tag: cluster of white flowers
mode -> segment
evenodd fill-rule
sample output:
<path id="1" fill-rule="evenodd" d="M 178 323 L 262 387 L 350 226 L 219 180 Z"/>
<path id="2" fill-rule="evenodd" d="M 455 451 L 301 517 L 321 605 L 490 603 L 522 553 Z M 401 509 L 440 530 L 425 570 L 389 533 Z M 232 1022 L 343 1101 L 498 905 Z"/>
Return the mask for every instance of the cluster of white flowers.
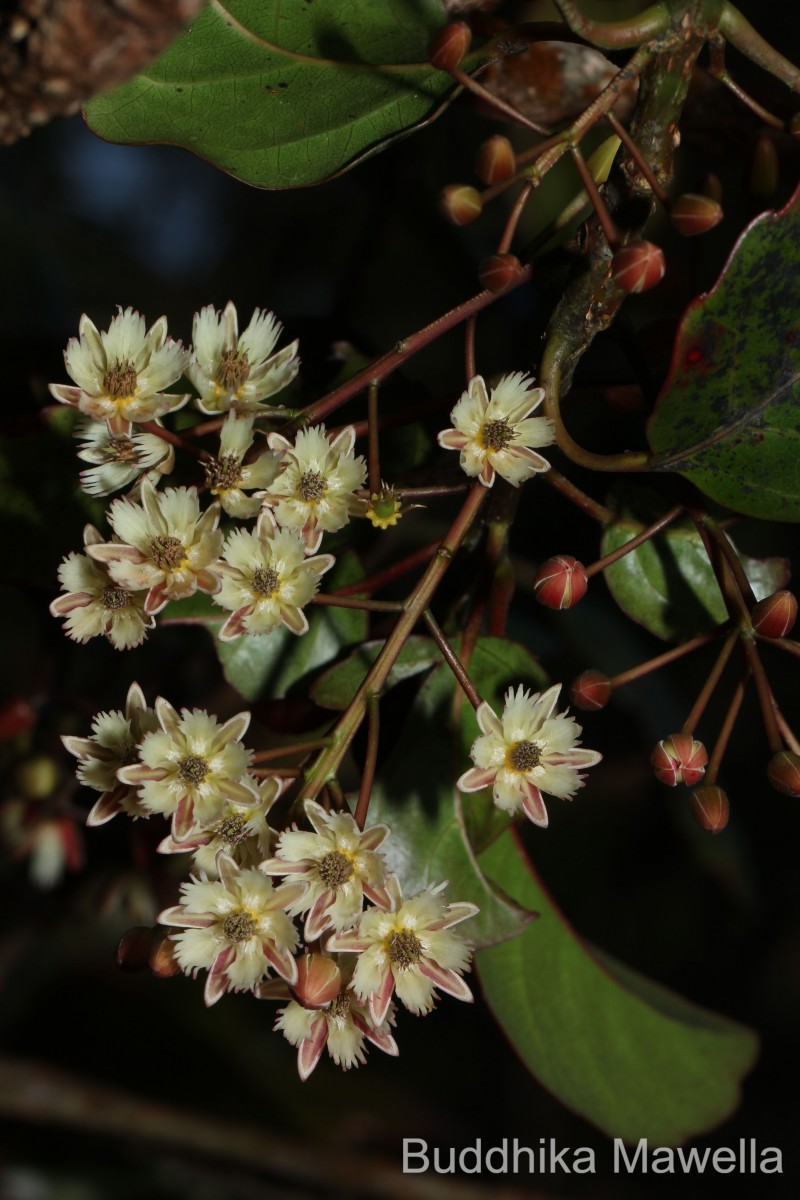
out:
<path id="1" fill-rule="evenodd" d="M 256 433 L 257 417 L 288 416 L 287 409 L 266 407 L 264 403 L 294 379 L 299 367 L 296 342 L 275 352 L 282 326 L 271 313 L 256 311 L 241 336 L 235 306 L 230 302 L 221 314 L 209 305 L 194 316 L 192 349 L 168 338 L 164 316 L 146 331 L 144 318 L 128 307 L 101 333 L 85 315 L 64 356 L 73 385 L 51 384 L 51 395 L 85 415 L 76 428 L 80 458 L 94 465 L 80 474 L 83 490 L 100 497 L 129 487 L 128 495 L 113 502 L 109 511 L 110 541 L 91 525 L 85 528 L 83 553 L 70 553 L 58 570 L 63 593 L 51 604 L 52 615 L 65 618 L 65 632 L 79 643 L 103 635 L 117 650 L 139 646 L 168 602 L 204 592 L 230 614 L 222 626 L 221 640 L 270 633 L 282 624 L 298 635 L 309 628 L 302 610 L 318 590 L 321 577 L 335 562 L 330 554 L 316 555 L 324 533 L 341 529 L 353 515 L 367 515 L 368 501 L 355 495 L 367 476 L 364 460 L 353 453 L 355 434 L 352 426 L 333 436 L 322 426 L 301 430 L 293 441 L 277 434 Z M 157 486 L 174 468 L 175 452 L 161 418 L 185 405 L 191 395 L 167 391 L 184 375 L 198 392 L 193 401 L 200 412 L 223 418 L 218 456 L 205 458 L 205 485 L 212 501 L 201 513 L 199 488 Z M 222 513 L 238 522 L 258 518 L 255 530 L 233 527 L 225 537 L 218 527 Z"/>
<path id="2" fill-rule="evenodd" d="M 360 830 L 349 812 L 329 812 L 311 799 L 304 806 L 311 832 L 292 828 L 278 834 L 267 824 L 270 810 L 285 789 L 285 780 L 271 775 L 260 781 L 252 774 L 253 755 L 241 742 L 249 726 L 249 713 L 238 713 L 223 724 L 201 709 L 177 711 L 162 697 L 150 709 L 137 683 L 129 689 L 125 712 L 100 713 L 94 720 L 91 737 L 65 736 L 64 745 L 78 760 L 78 780 L 101 794 L 87 818 L 90 825 L 101 825 L 121 812 L 135 819 L 158 815 L 171 819 L 171 832 L 158 846 L 163 854 L 191 854 L 194 874 L 181 888 L 181 902 L 159 914 L 159 922 L 173 930 L 175 960 L 187 975 L 206 971 L 205 1004 L 212 1005 L 228 991 L 253 991 L 259 998 L 284 1000 L 275 1025 L 298 1050 L 298 1070 L 305 1080 L 325 1049 L 344 1070 L 363 1061 L 366 1041 L 395 1056 L 393 997 L 415 1014 L 425 1014 L 434 1007 L 436 990 L 470 1002 L 472 995 L 462 976 L 470 965 L 471 946 L 451 929 L 479 911 L 472 903 L 445 904 L 440 884 L 404 900 L 396 877 L 389 873 L 380 849 L 390 830 L 382 823 Z M 294 919 L 303 919 L 303 938 Z"/>

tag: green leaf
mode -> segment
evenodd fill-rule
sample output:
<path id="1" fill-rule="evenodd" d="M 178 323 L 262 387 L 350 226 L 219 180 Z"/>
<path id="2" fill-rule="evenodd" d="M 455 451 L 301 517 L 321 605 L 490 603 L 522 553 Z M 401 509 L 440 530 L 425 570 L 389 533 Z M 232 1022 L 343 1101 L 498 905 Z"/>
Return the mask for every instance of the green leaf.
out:
<path id="1" fill-rule="evenodd" d="M 692 522 L 681 520 L 673 523 L 662 532 L 605 569 L 604 574 L 611 593 L 621 609 L 634 620 L 664 640 L 680 640 L 713 629 L 727 620 L 727 611 L 704 545 Z M 624 514 L 605 529 L 601 544 L 601 555 L 609 554 L 639 535 L 659 514 L 645 489 L 627 485 L 618 492 Z M 784 586 L 788 580 L 788 563 L 780 558 L 754 559 L 739 555 L 758 599 Z"/>
<path id="2" fill-rule="evenodd" d="M 470 920 L 466 935 L 478 945 L 488 945 L 515 935 L 532 919 L 531 912 L 510 901 L 499 887 L 485 880 L 470 839 L 476 830 L 485 841 L 507 826 L 508 818 L 502 814 L 500 826 L 494 829 L 488 811 L 495 812 L 490 795 L 460 797 L 454 782 L 469 764 L 468 749 L 478 730 L 470 705 L 464 704 L 457 732 L 450 721 L 455 682 L 449 668 L 442 662 L 425 679 L 397 741 L 378 773 L 370 806 L 370 822 L 386 821 L 393 831 L 383 848 L 391 869 L 397 873 L 405 895 L 412 895 L 426 886 L 449 880 L 448 897 L 451 901 L 470 901 L 480 906 L 480 914 Z M 539 679 L 541 670 L 524 648 L 502 639 L 479 638 L 470 665 L 470 677 L 487 685 L 487 699 L 494 703 L 497 687 Z M 461 801 L 470 801 L 469 810 Z"/>
<path id="3" fill-rule="evenodd" d="M 267 692 L 271 699 L 284 697 L 291 687 L 319 668 L 335 659 L 343 648 L 363 641 L 367 632 L 367 615 L 363 610 L 310 606 L 305 610 L 309 623 L 308 633 L 298 637 L 281 626 L 271 634 L 256 636 L 244 635 L 232 642 L 224 643 L 215 640 L 215 645 L 226 679 L 246 700 L 253 701 Z M 335 568 L 326 578 L 332 591 L 364 577 L 356 556 L 350 551 L 338 558 Z"/>
<path id="4" fill-rule="evenodd" d="M 658 456 L 653 469 L 681 473 L 713 499 L 738 512 L 768 519 L 800 522 L 800 188 L 783 211 L 763 213 L 744 231 L 712 292 L 692 303 L 683 319 L 674 350 L 671 372 L 648 426 L 648 442 Z"/>
<path id="5" fill-rule="evenodd" d="M 94 98 L 85 108 L 90 129 L 108 141 L 128 143 L 157 142 L 183 146 L 244 181 L 266 188 L 287 188 L 317 183 L 355 164 L 434 117 L 453 87 L 452 78 L 428 65 L 426 47 L 433 33 L 446 22 L 440 0 L 228 0 L 215 0 L 147 71 L 112 92 Z"/>
<path id="6" fill-rule="evenodd" d="M 755 1062 L 758 1043 L 755 1032 L 699 1007 L 582 943 L 550 899 L 509 832 L 480 857 L 480 865 L 524 907 L 538 911 L 540 918 L 512 941 L 481 950 L 475 960 L 485 997 L 509 1040 L 535 1077 L 563 1102 L 611 1136 L 633 1141 L 643 1137 L 658 1145 L 676 1145 L 719 1124 L 738 1106 L 740 1081 Z"/>
<path id="7" fill-rule="evenodd" d="M 381 641 L 365 642 L 352 654 L 330 668 L 315 680 L 311 688 L 311 698 L 320 706 L 338 711 L 346 709 L 355 695 L 365 676 L 377 658 L 385 643 Z M 439 652 L 431 639 L 412 636 L 407 640 L 394 665 L 384 686 L 385 690 L 430 668 L 435 662 L 440 661 Z"/>

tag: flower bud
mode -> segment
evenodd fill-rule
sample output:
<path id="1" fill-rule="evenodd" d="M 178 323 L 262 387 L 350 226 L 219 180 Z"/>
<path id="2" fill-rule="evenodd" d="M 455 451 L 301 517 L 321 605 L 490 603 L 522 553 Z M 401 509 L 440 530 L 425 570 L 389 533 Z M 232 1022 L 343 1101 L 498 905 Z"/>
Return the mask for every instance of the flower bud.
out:
<path id="1" fill-rule="evenodd" d="M 449 72 L 457 68 L 468 52 L 471 44 L 472 36 L 469 26 L 463 22 L 453 22 L 442 29 L 434 36 L 429 45 L 428 52 L 428 60 L 436 69 Z"/>
<path id="2" fill-rule="evenodd" d="M 680 234 L 687 237 L 700 235 L 713 229 L 723 219 L 723 211 L 718 201 L 703 195 L 687 193 L 677 198 L 671 208 L 670 217 L 673 225 Z"/>
<path id="3" fill-rule="evenodd" d="M 467 185 L 453 184 L 444 188 L 440 196 L 440 208 L 443 213 L 453 224 L 461 226 L 471 223 L 482 213 L 482 199 L 477 189 Z"/>
<path id="4" fill-rule="evenodd" d="M 658 743 L 651 755 L 651 761 L 657 780 L 668 786 L 675 786 L 681 782 L 690 787 L 700 782 L 703 776 L 708 758 L 707 750 L 702 743 L 694 739 L 691 734 L 681 732 L 674 734 Z"/>
<path id="5" fill-rule="evenodd" d="M 761 135 L 756 140 L 745 182 L 750 195 L 759 199 L 767 199 L 773 196 L 778 189 L 780 169 L 777 151 L 774 141 L 769 136 Z"/>
<path id="6" fill-rule="evenodd" d="M 479 179 L 486 185 L 492 185 L 503 182 L 511 177 L 516 169 L 516 156 L 512 145 L 508 138 L 501 135 L 495 135 L 482 144 L 477 153 L 474 164 L 475 171 Z"/>
<path id="7" fill-rule="evenodd" d="M 317 1009 L 325 1007 L 339 994 L 342 984 L 341 972 L 334 959 L 326 955 L 318 953 L 311 953 L 298 960 L 298 976 L 296 984 L 291 989 L 296 1001 L 306 1008 Z"/>
<path id="8" fill-rule="evenodd" d="M 786 590 L 781 590 L 759 601 L 754 607 L 751 614 L 752 626 L 760 636 L 767 638 L 781 638 L 790 632 L 797 618 L 798 604 L 794 594 Z"/>
<path id="9" fill-rule="evenodd" d="M 169 978 L 181 973 L 182 969 L 176 958 L 176 945 L 167 929 L 158 929 L 153 931 L 148 958 L 148 964 L 153 974 L 159 978 Z"/>
<path id="10" fill-rule="evenodd" d="M 627 293 L 637 293 L 649 290 L 658 284 L 663 277 L 666 267 L 663 253 L 659 247 L 647 241 L 637 241 L 623 247 L 614 254 L 611 266 L 613 281 Z"/>
<path id="11" fill-rule="evenodd" d="M 148 966 L 148 961 L 154 930 L 149 927 L 133 927 L 124 933 L 118 944 L 115 957 L 117 966 L 123 971 L 132 972 L 143 970 Z"/>
<path id="12" fill-rule="evenodd" d="M 588 670 L 577 676 L 571 685 L 570 690 L 571 699 L 578 708 L 588 711 L 596 711 L 605 707 L 611 697 L 612 689 L 609 677 L 600 671 L 594 670 Z"/>
<path id="13" fill-rule="evenodd" d="M 559 555 L 546 561 L 539 569 L 534 580 L 533 588 L 537 601 L 549 608 L 558 610 L 572 607 L 579 602 L 586 593 L 588 583 L 584 565 L 571 556 Z"/>
<path id="14" fill-rule="evenodd" d="M 703 785 L 694 790 L 691 798 L 693 814 L 697 822 L 703 829 L 715 834 L 721 832 L 728 823 L 729 815 L 729 804 L 727 795 L 721 788 L 715 785 Z"/>
<path id="15" fill-rule="evenodd" d="M 34 724 L 36 720 L 36 715 L 34 710 L 27 700 L 20 696 L 16 696 L 9 700 L 0 710 L 0 744 L 27 732 Z"/>
<path id="16" fill-rule="evenodd" d="M 715 201 L 719 204 L 722 202 L 723 190 L 722 184 L 718 176 L 712 172 L 708 172 L 702 179 L 698 186 L 698 193 Z"/>
<path id="17" fill-rule="evenodd" d="M 492 255 L 483 261 L 480 266 L 478 272 L 479 279 L 483 287 L 490 292 L 498 293 L 504 290 L 519 278 L 522 271 L 522 265 L 517 257 L 508 253 Z"/>
<path id="18" fill-rule="evenodd" d="M 773 788 L 786 795 L 794 797 L 800 796 L 800 756 L 790 751 L 782 751 L 773 755 L 769 763 L 767 771 L 768 778 Z"/>

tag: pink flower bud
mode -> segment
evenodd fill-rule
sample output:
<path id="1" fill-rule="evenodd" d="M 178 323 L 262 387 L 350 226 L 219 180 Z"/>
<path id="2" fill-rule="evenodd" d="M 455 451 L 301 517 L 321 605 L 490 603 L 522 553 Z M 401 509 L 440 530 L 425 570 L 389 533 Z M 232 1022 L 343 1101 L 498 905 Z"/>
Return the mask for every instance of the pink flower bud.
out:
<path id="1" fill-rule="evenodd" d="M 481 181 L 487 185 L 493 185 L 508 179 L 513 175 L 516 169 L 516 156 L 512 145 L 508 138 L 501 135 L 495 135 L 482 144 L 477 153 L 474 165 L 476 173 Z"/>
<path id="2" fill-rule="evenodd" d="M 691 797 L 693 814 L 699 826 L 712 833 L 718 833 L 727 825 L 729 817 L 729 804 L 727 795 L 721 788 L 715 785 L 704 785 L 695 789 Z"/>
<path id="3" fill-rule="evenodd" d="M 708 758 L 707 750 L 702 743 L 694 739 L 691 734 L 681 732 L 674 734 L 658 743 L 651 755 L 651 762 L 658 780 L 668 786 L 675 786 L 681 782 L 690 787 L 700 782 L 703 776 Z"/>
<path id="4" fill-rule="evenodd" d="M 612 690 L 610 681 L 608 676 L 598 670 L 588 670 L 577 676 L 571 685 L 570 690 L 571 699 L 578 708 L 589 711 L 601 710 L 609 701 Z"/>
<path id="5" fill-rule="evenodd" d="M 428 60 L 436 69 L 449 72 L 458 67 L 468 52 L 471 44 L 472 36 L 469 26 L 463 22 L 453 22 L 442 29 L 434 36 L 429 45 L 428 54 Z"/>
<path id="6" fill-rule="evenodd" d="M 686 193 L 676 199 L 670 211 L 670 218 L 674 227 L 682 236 L 696 236 L 707 232 L 719 224 L 723 217 L 723 211 L 719 203 L 710 197 L 698 194 Z"/>
<path id="7" fill-rule="evenodd" d="M 659 247 L 647 241 L 637 241 L 623 247 L 614 254 L 611 265 L 612 277 L 615 283 L 627 293 L 636 293 L 648 290 L 657 285 L 663 277 L 666 267 L 663 253 Z"/>
<path id="8" fill-rule="evenodd" d="M 539 569 L 534 580 L 533 589 L 537 600 L 547 607 L 558 610 L 572 607 L 580 601 L 586 592 L 588 584 L 585 567 L 572 556 L 560 555 L 546 561 Z"/>
<path id="9" fill-rule="evenodd" d="M 791 631 L 797 618 L 798 604 L 794 594 L 786 590 L 781 590 L 758 602 L 754 607 L 751 614 L 752 626 L 760 636 L 767 638 L 781 638 Z"/>
<path id="10" fill-rule="evenodd" d="M 508 253 L 492 255 L 482 262 L 478 271 L 479 280 L 484 288 L 489 291 L 495 293 L 503 291 L 518 278 L 522 270 L 522 265 L 517 257 Z"/>
<path id="11" fill-rule="evenodd" d="M 778 791 L 792 797 L 800 797 L 800 756 L 790 751 L 782 751 L 773 755 L 769 763 L 767 771 L 768 778 L 772 786 Z"/>
<path id="12" fill-rule="evenodd" d="M 318 953 L 311 953 L 298 960 L 298 976 L 296 984 L 291 989 L 296 1001 L 306 1008 L 313 1009 L 325 1008 L 339 994 L 342 984 L 341 973 L 334 959 L 326 955 Z"/>
<path id="13" fill-rule="evenodd" d="M 482 201 L 478 190 L 468 185 L 453 184 L 444 188 L 440 196 L 440 208 L 444 215 L 455 225 L 462 226 L 470 223 L 480 216 L 482 209 Z"/>

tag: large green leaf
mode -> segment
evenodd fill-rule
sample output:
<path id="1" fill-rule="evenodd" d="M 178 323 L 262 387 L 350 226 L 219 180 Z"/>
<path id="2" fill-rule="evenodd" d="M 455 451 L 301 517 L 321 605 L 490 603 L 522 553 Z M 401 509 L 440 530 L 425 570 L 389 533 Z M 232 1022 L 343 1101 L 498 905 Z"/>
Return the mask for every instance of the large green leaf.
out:
<path id="1" fill-rule="evenodd" d="M 517 938 L 480 951 L 475 961 L 486 999 L 513 1046 L 537 1079 L 570 1107 L 610 1135 L 634 1142 L 643 1137 L 658 1145 L 676 1145 L 715 1126 L 734 1110 L 739 1100 L 739 1082 L 755 1062 L 758 1038 L 752 1031 L 695 1005 L 586 946 L 569 926 L 532 871 L 511 833 L 507 833 L 480 856 L 480 866 L 523 906 L 537 911 L 540 917 Z"/>
<path id="2" fill-rule="evenodd" d="M 90 128 L 106 140 L 127 143 L 156 142 L 184 146 L 240 179 L 264 188 L 287 188 L 316 183 L 358 162 L 432 117 L 453 87 L 452 79 L 426 63 L 426 46 L 433 32 L 446 21 L 440 0 L 241 0 L 215 0 L 148 70 L 119 88 L 93 99 L 85 109 Z"/>
<path id="3" fill-rule="evenodd" d="M 693 481 L 704 493 L 736 511 L 763 518 L 790 521 L 800 521 L 800 275 L 800 188 L 785 210 L 762 214 L 743 232 L 715 288 L 689 306 L 677 338 L 670 375 L 648 426 L 649 445 L 658 454 L 654 469 L 678 472 Z"/>
<path id="4" fill-rule="evenodd" d="M 346 709 L 355 695 L 365 676 L 376 660 L 385 643 L 381 640 L 364 643 L 346 658 L 332 666 L 315 680 L 311 688 L 311 698 L 320 706 L 338 711 Z M 434 642 L 428 638 L 413 636 L 407 640 L 393 666 L 384 687 L 384 691 L 398 683 L 419 674 L 442 660 Z"/>

